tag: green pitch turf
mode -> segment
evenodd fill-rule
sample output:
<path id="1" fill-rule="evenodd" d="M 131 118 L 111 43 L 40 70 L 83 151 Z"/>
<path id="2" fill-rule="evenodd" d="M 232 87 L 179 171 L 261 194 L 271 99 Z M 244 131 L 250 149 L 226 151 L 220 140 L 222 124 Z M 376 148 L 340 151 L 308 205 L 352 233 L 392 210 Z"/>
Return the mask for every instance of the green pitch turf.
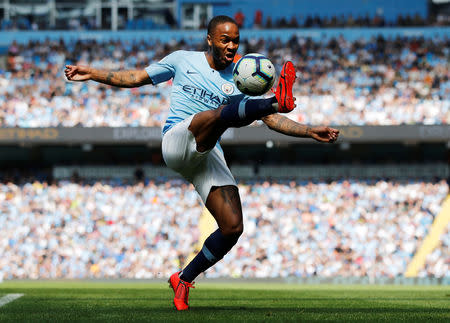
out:
<path id="1" fill-rule="evenodd" d="M 333 285 L 290 285 L 255 283 L 228 283 L 213 284 L 201 281 L 195 289 L 191 290 L 191 309 L 186 312 L 175 312 L 172 303 L 173 293 L 168 287 L 167 283 L 129 283 L 113 282 L 109 283 L 85 282 L 7 282 L 0 285 L 0 299 L 7 294 L 24 293 L 23 297 L 0 307 L 0 322 L 60 322 L 67 321 L 104 322 L 130 321 L 165 322 L 181 321 L 190 322 L 219 321 L 236 322 L 244 321 L 253 322 L 276 321 L 387 321 L 391 322 L 406 321 L 443 321 L 450 322 L 450 286 L 444 286 L 355 286 Z"/>

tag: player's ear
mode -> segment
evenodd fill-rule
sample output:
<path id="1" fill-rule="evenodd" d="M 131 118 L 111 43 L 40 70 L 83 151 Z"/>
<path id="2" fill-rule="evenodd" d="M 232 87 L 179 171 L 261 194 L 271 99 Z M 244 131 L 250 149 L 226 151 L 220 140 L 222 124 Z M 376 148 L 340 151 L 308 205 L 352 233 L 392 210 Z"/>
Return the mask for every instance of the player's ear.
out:
<path id="1" fill-rule="evenodd" d="M 207 34 L 207 42 L 209 47 L 213 46 L 212 45 L 212 39 L 210 34 Z"/>

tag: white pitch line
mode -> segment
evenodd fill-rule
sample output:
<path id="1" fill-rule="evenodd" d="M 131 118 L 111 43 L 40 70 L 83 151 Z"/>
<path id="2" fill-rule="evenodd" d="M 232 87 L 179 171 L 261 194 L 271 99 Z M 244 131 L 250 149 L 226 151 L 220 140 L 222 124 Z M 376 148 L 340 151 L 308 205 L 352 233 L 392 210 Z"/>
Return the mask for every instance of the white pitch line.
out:
<path id="1" fill-rule="evenodd" d="M 23 296 L 25 294 L 8 294 L 0 298 L 0 308 L 8 303 L 13 301 Z"/>

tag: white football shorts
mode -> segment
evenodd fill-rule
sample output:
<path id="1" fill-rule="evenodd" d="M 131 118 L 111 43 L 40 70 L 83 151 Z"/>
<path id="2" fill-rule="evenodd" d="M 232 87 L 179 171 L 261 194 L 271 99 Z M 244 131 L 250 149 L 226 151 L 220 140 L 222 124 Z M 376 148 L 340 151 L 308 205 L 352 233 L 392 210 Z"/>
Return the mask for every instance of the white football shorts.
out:
<path id="1" fill-rule="evenodd" d="M 188 129 L 193 117 L 193 115 L 175 125 L 164 134 L 162 141 L 162 153 L 167 166 L 179 173 L 187 180 L 192 183 L 205 204 L 212 186 L 238 185 L 227 165 L 222 151 L 216 145 L 213 149 L 203 152 L 198 152 L 196 148 L 196 143 L 194 135 Z"/>

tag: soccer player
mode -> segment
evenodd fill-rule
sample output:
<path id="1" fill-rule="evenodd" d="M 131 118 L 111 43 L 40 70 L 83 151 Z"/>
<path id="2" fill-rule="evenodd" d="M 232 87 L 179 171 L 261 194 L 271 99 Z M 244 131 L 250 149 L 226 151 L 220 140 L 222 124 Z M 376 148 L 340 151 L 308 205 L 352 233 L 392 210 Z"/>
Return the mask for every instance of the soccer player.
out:
<path id="1" fill-rule="evenodd" d="M 226 164 L 219 142 L 220 137 L 228 127 L 241 127 L 249 124 L 255 120 L 260 119 L 271 129 L 290 136 L 312 138 L 321 142 L 335 142 L 340 131 L 327 127 L 311 127 L 299 124 L 280 114 L 292 111 L 295 107 L 292 88 L 296 78 L 294 65 L 289 61 L 283 65 L 274 97 L 268 98 L 251 98 L 239 92 L 232 81 L 233 62 L 239 45 L 239 30 L 235 21 L 227 16 L 216 16 L 208 24 L 207 36 L 208 52 L 188 51 L 176 51 L 170 54 L 157 63 L 152 64 L 143 70 L 115 71 L 98 70 L 88 67 L 67 65 L 65 71 L 67 79 L 73 81 L 82 81 L 91 80 L 119 87 L 136 87 L 148 84 L 157 84 L 173 78 L 171 94 L 170 112 L 163 128 L 162 150 L 165 163 L 192 183 L 218 224 L 218 229 L 207 238 L 201 250 L 183 270 L 172 275 L 168 281 L 175 292 L 174 303 L 177 310 L 188 310 L 189 288 L 193 287 L 193 282 L 196 277 L 222 259 L 237 242 L 243 231 L 243 218 L 240 198 L 236 182 Z"/>

